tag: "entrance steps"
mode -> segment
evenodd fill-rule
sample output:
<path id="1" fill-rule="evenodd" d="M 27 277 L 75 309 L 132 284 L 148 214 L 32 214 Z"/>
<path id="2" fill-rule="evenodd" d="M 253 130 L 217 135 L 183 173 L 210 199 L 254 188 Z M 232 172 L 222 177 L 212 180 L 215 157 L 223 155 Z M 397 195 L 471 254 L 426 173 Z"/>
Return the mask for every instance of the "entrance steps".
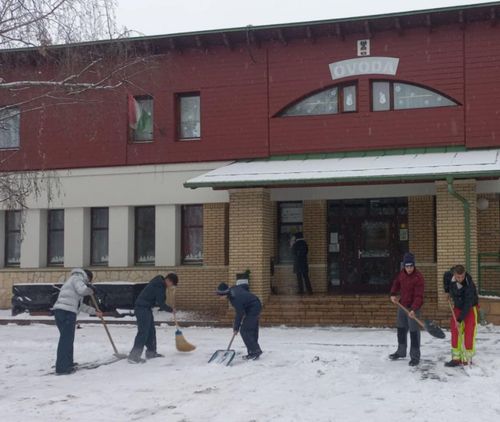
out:
<path id="1" fill-rule="evenodd" d="M 311 296 L 287 295 L 272 295 L 264 306 L 261 317 L 261 324 L 269 326 L 280 325 L 297 326 L 336 325 L 374 327 L 395 327 L 396 306 L 390 302 L 388 295 L 344 295 L 316 294 Z M 426 297 L 426 303 L 423 308 L 422 315 L 427 319 L 431 319 L 441 326 L 445 327 L 449 326 L 449 312 L 437 310 L 437 301 Z M 224 322 L 230 323 L 235 313 L 231 307 L 223 318 Z"/>

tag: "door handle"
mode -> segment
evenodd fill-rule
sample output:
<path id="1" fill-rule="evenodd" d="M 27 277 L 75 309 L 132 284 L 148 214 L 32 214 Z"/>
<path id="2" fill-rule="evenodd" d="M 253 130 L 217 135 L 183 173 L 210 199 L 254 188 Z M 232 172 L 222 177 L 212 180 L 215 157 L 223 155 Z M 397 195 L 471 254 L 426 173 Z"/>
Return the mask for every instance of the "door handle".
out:
<path id="1" fill-rule="evenodd" d="M 363 252 L 360 248 L 358 251 L 358 258 L 359 260 L 362 256 Z"/>

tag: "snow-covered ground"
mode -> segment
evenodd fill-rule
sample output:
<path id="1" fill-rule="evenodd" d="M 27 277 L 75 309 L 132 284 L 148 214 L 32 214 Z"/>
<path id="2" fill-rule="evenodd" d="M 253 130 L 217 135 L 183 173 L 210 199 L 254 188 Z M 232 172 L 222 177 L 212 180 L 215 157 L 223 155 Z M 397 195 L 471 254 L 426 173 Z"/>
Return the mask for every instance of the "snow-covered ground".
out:
<path id="1" fill-rule="evenodd" d="M 158 328 L 158 351 L 167 356 L 139 365 L 132 365 L 124 361 L 90 370 L 81 370 L 70 376 L 48 375 L 54 362 L 58 335 L 56 327 L 39 324 L 26 326 L 0 325 L 0 420 L 4 422 L 25 421 L 108 421 L 117 422 L 140 421 L 182 422 L 211 421 L 231 422 L 292 421 L 390 422 L 395 421 L 469 422 L 473 420 L 488 422 L 500 420 L 500 327 L 479 327 L 475 367 L 468 376 L 462 369 L 444 367 L 443 362 L 449 359 L 449 332 L 446 340 L 438 340 L 422 332 L 422 363 L 419 369 L 409 368 L 407 359 L 394 362 L 388 360 L 387 355 L 395 350 L 396 334 L 394 329 L 324 328 L 265 328 L 261 330 L 261 343 L 264 353 L 260 360 L 247 362 L 240 358 L 245 349 L 239 336 L 233 344 L 238 354 L 230 367 L 206 363 L 213 351 L 227 347 L 232 333 L 230 328 L 213 328 L 191 327 L 183 329 L 186 339 L 198 347 L 194 352 L 180 353 L 175 350 L 173 329 L 164 325 Z M 110 358 L 112 350 L 102 326 L 91 324 L 76 331 L 75 360 L 80 363 Z M 114 325 L 110 329 L 119 350 L 127 353 L 131 347 L 135 333 L 134 325 Z"/>

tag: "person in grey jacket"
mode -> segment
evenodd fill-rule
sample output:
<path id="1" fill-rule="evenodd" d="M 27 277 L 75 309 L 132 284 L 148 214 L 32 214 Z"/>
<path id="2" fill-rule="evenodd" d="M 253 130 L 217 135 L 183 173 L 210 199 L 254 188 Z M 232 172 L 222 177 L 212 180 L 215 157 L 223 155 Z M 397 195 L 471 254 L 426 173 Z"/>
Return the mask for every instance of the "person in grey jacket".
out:
<path id="1" fill-rule="evenodd" d="M 76 316 L 81 311 L 94 315 L 102 316 L 102 313 L 97 311 L 94 308 L 83 303 L 83 298 L 94 293 L 94 287 L 91 283 L 93 276 L 91 271 L 77 268 L 72 270 L 70 276 L 63 285 L 59 293 L 58 298 L 53 307 L 56 324 L 60 333 L 57 351 L 56 368 L 56 374 L 61 375 L 74 373 L 75 365 L 73 358 L 73 348 L 76 324 Z"/>
<path id="2" fill-rule="evenodd" d="M 244 358 L 252 360 L 258 359 L 262 352 L 258 342 L 259 332 L 259 320 L 262 307 L 261 303 L 258 297 L 249 291 L 248 283 L 241 283 L 230 288 L 226 283 L 222 282 L 218 286 L 216 290 L 216 294 L 222 297 L 226 297 L 234 308 L 236 312 L 233 328 L 235 334 L 240 332 L 248 353 Z"/>

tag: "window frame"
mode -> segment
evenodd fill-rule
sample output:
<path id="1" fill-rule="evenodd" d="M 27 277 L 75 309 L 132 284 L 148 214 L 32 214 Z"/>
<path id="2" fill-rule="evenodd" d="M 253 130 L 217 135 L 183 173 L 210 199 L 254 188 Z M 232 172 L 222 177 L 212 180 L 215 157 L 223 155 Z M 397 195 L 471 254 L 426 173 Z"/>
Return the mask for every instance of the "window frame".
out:
<path id="1" fill-rule="evenodd" d="M 415 83 L 401 80 L 379 79 L 370 79 L 370 112 L 380 113 L 381 112 L 418 110 L 439 109 L 443 109 L 449 107 L 457 107 L 463 105 L 453 98 L 441 92 L 430 87 Z M 395 108 L 394 84 L 398 84 L 398 83 L 416 87 L 422 89 L 426 90 L 442 97 L 454 103 L 455 104 L 435 107 L 431 106 L 427 107 L 399 108 Z M 386 110 L 374 110 L 374 88 L 373 90 L 374 83 L 389 83 L 389 101 L 390 107 Z"/>
<path id="2" fill-rule="evenodd" d="M 204 242 L 203 235 L 203 219 L 204 211 L 203 204 L 184 204 L 181 208 L 181 263 L 184 265 L 202 265 L 204 257 L 203 242 Z M 186 259 L 187 243 L 187 235 L 188 230 L 194 228 L 201 229 L 202 258 Z M 187 225 L 185 219 L 186 221 L 186 214 L 185 210 L 188 208 L 193 208 L 196 207 L 200 207 L 202 212 L 201 225 Z"/>
<path id="3" fill-rule="evenodd" d="M 17 262 L 9 262 L 8 258 L 9 254 L 9 244 L 10 246 L 9 238 L 10 238 L 9 234 L 14 233 L 18 233 L 20 245 L 22 238 L 22 210 L 5 210 L 5 228 L 4 251 L 4 263 L 5 267 L 20 267 L 20 249 L 19 252 L 19 256 Z M 16 221 L 16 215 L 19 215 L 19 227 L 13 230 L 9 229 L 9 221 L 12 217 Z"/>
<path id="4" fill-rule="evenodd" d="M 0 106 L 0 125 L 3 119 L 7 121 L 14 119 L 16 120 L 17 130 L 16 137 L 17 137 L 16 141 L 17 145 L 13 146 L 2 146 L 0 142 L 0 151 L 12 150 L 16 150 L 20 149 L 21 145 L 21 112 L 19 106 Z M 8 114 L 11 110 L 13 111 L 12 115 L 5 118 L 1 114 Z"/>
<path id="5" fill-rule="evenodd" d="M 284 260 L 280 253 L 280 244 L 281 230 L 282 226 L 301 226 L 301 230 L 303 233 L 304 223 L 304 201 L 281 201 L 277 203 L 277 232 L 276 251 L 277 263 L 283 265 L 289 265 L 293 264 L 293 256 L 288 260 Z M 301 205 L 302 209 L 302 222 L 288 222 L 284 223 L 282 220 L 281 206 L 284 204 L 294 204 Z M 288 245 L 290 249 L 290 255 L 291 253 L 291 245 Z"/>
<path id="6" fill-rule="evenodd" d="M 351 80 L 337 84 L 328 86 L 316 91 L 311 92 L 301 97 L 297 100 L 283 107 L 274 117 L 284 118 L 307 117 L 316 117 L 333 116 L 345 114 L 359 113 L 359 97 L 358 80 Z M 289 115 L 283 115 L 287 110 L 299 104 L 303 101 L 317 94 L 334 89 L 334 87 L 337 91 L 336 99 L 337 99 L 337 113 L 311 114 Z M 355 110 L 344 110 L 344 89 L 349 87 L 354 87 L 355 93 Z"/>
<path id="7" fill-rule="evenodd" d="M 176 96 L 176 138 L 178 142 L 182 142 L 197 141 L 201 140 L 202 135 L 201 114 L 201 95 L 200 91 L 191 91 L 193 92 L 177 93 Z M 182 127 L 182 111 L 181 102 L 183 98 L 192 98 L 194 97 L 199 99 L 199 120 L 200 132 L 198 137 L 181 137 Z"/>
<path id="8" fill-rule="evenodd" d="M 91 215 L 90 216 L 90 264 L 94 266 L 105 266 L 109 265 L 109 207 L 93 207 L 90 211 Z M 108 243 L 107 246 L 107 255 L 108 259 L 106 261 L 102 260 L 94 260 L 94 234 L 100 232 L 104 232 L 104 230 L 107 234 Z M 107 227 L 95 227 L 94 223 L 95 219 L 95 213 L 98 211 L 102 211 L 107 210 Z"/>
<path id="9" fill-rule="evenodd" d="M 137 266 L 148 266 L 155 265 L 156 257 L 156 206 L 137 206 L 134 210 L 134 264 Z M 140 210 L 144 210 L 145 209 L 152 209 L 154 218 L 153 225 L 154 225 L 153 234 L 154 256 L 152 260 L 143 261 L 139 261 L 139 240 L 138 231 L 139 227 L 138 223 Z"/>
<path id="10" fill-rule="evenodd" d="M 64 266 L 64 258 L 65 260 L 64 251 L 64 245 L 65 215 L 64 209 L 61 208 L 57 209 L 49 209 L 47 213 L 47 266 L 53 267 Z M 51 262 L 51 248 L 52 240 L 51 233 L 63 232 L 62 255 L 62 262 Z M 51 214 L 56 212 L 62 212 L 62 216 L 63 226 L 62 228 L 51 228 Z"/>
<path id="11" fill-rule="evenodd" d="M 138 102 L 142 101 L 151 100 L 151 116 L 152 120 L 151 129 L 151 139 L 137 139 L 136 136 L 137 130 L 130 127 L 130 115 L 128 116 L 129 138 L 129 142 L 134 144 L 139 143 L 149 143 L 154 142 L 154 127 L 155 127 L 154 123 L 155 119 L 154 112 L 155 107 L 154 106 L 154 97 L 149 94 L 143 94 L 139 95 L 134 95 L 130 96 L 133 100 Z"/>

